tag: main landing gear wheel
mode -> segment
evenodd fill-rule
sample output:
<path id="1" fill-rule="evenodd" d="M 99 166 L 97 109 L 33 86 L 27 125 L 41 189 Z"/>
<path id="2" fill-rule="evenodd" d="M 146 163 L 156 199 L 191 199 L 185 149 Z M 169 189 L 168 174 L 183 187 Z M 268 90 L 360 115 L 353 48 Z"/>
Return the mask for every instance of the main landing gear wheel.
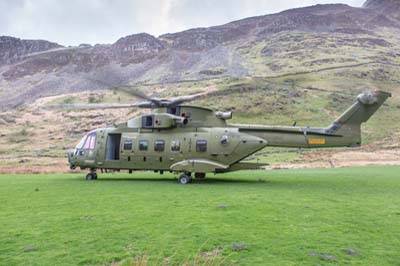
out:
<path id="1" fill-rule="evenodd" d="M 97 174 L 95 173 L 88 173 L 86 176 L 86 180 L 96 180 L 97 178 Z"/>
<path id="2" fill-rule="evenodd" d="M 179 176 L 178 182 L 181 184 L 187 184 L 192 182 L 192 180 L 191 176 L 186 174 L 183 174 Z"/>

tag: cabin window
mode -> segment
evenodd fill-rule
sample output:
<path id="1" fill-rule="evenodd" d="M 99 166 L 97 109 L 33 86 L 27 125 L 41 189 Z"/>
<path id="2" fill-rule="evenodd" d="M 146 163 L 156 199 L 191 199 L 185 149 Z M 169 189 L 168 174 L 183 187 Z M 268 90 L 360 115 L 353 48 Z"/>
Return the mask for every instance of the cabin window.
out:
<path id="1" fill-rule="evenodd" d="M 180 151 L 180 141 L 178 140 L 174 140 L 172 141 L 171 142 L 171 151 L 178 152 Z"/>
<path id="2" fill-rule="evenodd" d="M 207 141 L 205 140 L 197 140 L 196 143 L 196 152 L 206 152 L 207 150 Z"/>
<path id="3" fill-rule="evenodd" d="M 181 110 L 180 106 L 174 106 L 176 107 L 171 107 L 167 108 L 167 113 L 172 114 L 178 116 L 180 116 L 180 108 Z"/>
<path id="4" fill-rule="evenodd" d="M 146 140 L 140 140 L 139 143 L 139 150 L 142 151 L 147 151 L 148 149 L 148 141 Z"/>
<path id="5" fill-rule="evenodd" d="M 93 150 L 95 148 L 96 134 L 94 133 L 92 133 L 87 136 L 86 141 L 83 148 L 86 149 Z"/>
<path id="6" fill-rule="evenodd" d="M 142 127 L 145 128 L 153 128 L 154 119 L 153 115 L 148 115 L 150 116 L 143 116 L 142 119 Z"/>
<path id="7" fill-rule="evenodd" d="M 156 140 L 154 144 L 154 150 L 158 152 L 163 152 L 165 147 L 165 141 L 163 140 Z"/>
<path id="8" fill-rule="evenodd" d="M 125 140 L 123 147 L 124 150 L 132 150 L 133 145 L 133 141 L 131 140 Z"/>

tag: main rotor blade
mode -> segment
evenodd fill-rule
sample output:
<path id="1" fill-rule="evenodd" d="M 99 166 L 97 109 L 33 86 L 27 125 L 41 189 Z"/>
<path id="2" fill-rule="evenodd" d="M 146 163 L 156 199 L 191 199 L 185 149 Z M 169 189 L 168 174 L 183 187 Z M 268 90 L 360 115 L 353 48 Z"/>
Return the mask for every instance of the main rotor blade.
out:
<path id="1" fill-rule="evenodd" d="M 63 104 L 59 105 L 56 105 L 46 106 L 45 109 L 62 109 L 71 110 L 100 109 L 115 109 L 128 108 L 132 108 L 139 107 L 139 104 Z"/>
<path id="2" fill-rule="evenodd" d="M 103 80 L 96 79 L 91 77 L 87 77 L 87 79 L 97 83 L 99 83 L 106 87 L 107 87 L 112 90 L 118 90 L 123 91 L 136 97 L 145 100 L 155 103 L 155 104 L 160 106 L 161 102 L 158 98 L 153 98 L 137 90 L 136 86 L 130 85 L 120 85 L 122 86 L 116 85 L 110 84 L 110 83 Z"/>
<path id="3" fill-rule="evenodd" d="M 175 99 L 170 101 L 169 105 L 172 106 L 174 106 L 179 105 L 183 103 L 192 101 L 199 97 L 200 96 L 194 95 L 193 96 L 183 97 Z"/>
<path id="4" fill-rule="evenodd" d="M 204 93 L 200 93 L 193 95 L 185 97 L 178 98 L 170 101 L 169 105 L 170 107 L 182 104 L 183 103 L 189 102 L 197 99 L 200 98 L 207 96 L 207 92 L 202 92 Z"/>
<path id="5" fill-rule="evenodd" d="M 161 103 L 161 100 L 157 99 L 158 98 L 153 98 L 141 92 L 134 87 L 136 86 L 125 85 L 124 86 L 114 87 L 113 89 L 117 90 L 121 90 L 127 93 L 137 97 L 154 103 L 158 105 Z M 133 87 L 133 91 L 132 89 Z"/>

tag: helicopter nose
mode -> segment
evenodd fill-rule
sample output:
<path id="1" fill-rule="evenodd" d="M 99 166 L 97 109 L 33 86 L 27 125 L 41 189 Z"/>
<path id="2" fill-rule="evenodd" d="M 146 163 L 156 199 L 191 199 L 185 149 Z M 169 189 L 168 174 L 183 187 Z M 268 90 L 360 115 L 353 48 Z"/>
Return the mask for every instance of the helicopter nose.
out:
<path id="1" fill-rule="evenodd" d="M 72 170 L 76 168 L 76 167 L 73 161 L 74 161 L 73 156 L 74 158 L 74 150 L 68 150 L 67 153 L 68 161 L 70 165 L 70 167 Z"/>

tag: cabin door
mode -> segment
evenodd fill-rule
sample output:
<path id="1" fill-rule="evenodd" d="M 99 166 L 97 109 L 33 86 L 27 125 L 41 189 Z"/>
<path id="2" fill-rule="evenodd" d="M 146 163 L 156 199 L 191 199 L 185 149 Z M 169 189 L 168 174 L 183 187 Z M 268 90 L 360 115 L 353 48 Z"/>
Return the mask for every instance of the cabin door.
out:
<path id="1" fill-rule="evenodd" d="M 106 147 L 106 151 L 105 155 L 106 157 L 106 161 L 119 161 L 120 159 L 121 138 L 121 134 L 110 134 L 107 136 Z"/>

